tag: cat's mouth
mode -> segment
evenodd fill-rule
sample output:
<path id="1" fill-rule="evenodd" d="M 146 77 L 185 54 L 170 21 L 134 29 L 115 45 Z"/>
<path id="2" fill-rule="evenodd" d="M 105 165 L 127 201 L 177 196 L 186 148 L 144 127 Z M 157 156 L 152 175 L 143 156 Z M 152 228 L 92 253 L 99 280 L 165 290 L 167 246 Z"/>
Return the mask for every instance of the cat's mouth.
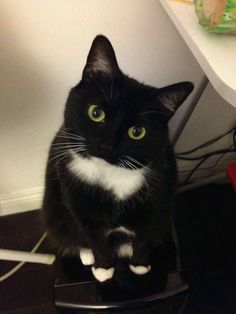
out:
<path id="1" fill-rule="evenodd" d="M 147 165 L 145 161 L 141 161 L 136 158 L 129 155 L 121 154 L 116 153 L 115 151 L 110 149 L 104 145 L 100 145 L 99 147 L 92 147 L 89 145 L 87 145 L 86 150 L 74 151 L 82 157 L 87 158 L 89 159 L 94 157 L 107 162 L 108 163 L 112 165 L 126 169 L 133 170 L 137 170 L 143 168 Z"/>
<path id="2" fill-rule="evenodd" d="M 86 151 L 88 152 L 80 152 L 79 155 L 85 158 L 89 158 L 88 159 L 92 158 L 96 158 L 97 160 L 101 160 L 105 161 L 110 164 L 122 168 L 132 170 L 137 170 L 142 168 L 145 167 L 145 164 L 141 162 L 130 156 L 126 155 L 118 156 L 106 155 L 100 152 L 90 152 Z"/>
<path id="3" fill-rule="evenodd" d="M 118 163 L 118 158 L 113 156 L 109 154 L 105 154 L 101 152 L 95 152 L 93 153 L 88 153 L 89 158 L 90 157 L 94 157 L 104 160 L 109 163 L 113 165 L 117 165 Z"/>
<path id="4" fill-rule="evenodd" d="M 94 157 L 104 160 L 109 163 L 118 167 L 131 170 L 137 170 L 142 168 L 146 166 L 144 165 L 146 164 L 142 163 L 134 158 L 126 155 L 124 155 L 117 157 L 112 156 L 110 157 L 105 157 L 98 154 L 93 156 Z"/>
<path id="5" fill-rule="evenodd" d="M 111 164 L 117 164 L 118 160 L 117 156 L 116 158 L 116 153 L 111 149 L 104 145 L 98 145 L 95 147 L 88 147 L 87 152 L 87 156 L 90 157 L 94 157 L 102 159 L 106 161 Z"/>

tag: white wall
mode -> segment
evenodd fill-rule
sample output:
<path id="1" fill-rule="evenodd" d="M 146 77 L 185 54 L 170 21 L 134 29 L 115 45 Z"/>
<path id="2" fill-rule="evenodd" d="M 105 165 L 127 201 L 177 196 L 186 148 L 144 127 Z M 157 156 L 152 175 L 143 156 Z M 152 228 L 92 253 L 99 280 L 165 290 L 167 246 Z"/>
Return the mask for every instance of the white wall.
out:
<path id="1" fill-rule="evenodd" d="M 157 0 L 59 0 L 42 1 L 30 0 L 1 0 L 0 21 L 0 124 L 1 131 L 0 178 L 0 200 L 2 204 L 2 213 L 10 213 L 16 210 L 29 209 L 40 204 L 48 146 L 55 131 L 61 123 L 63 110 L 68 91 L 80 78 L 89 48 L 94 37 L 100 33 L 108 36 L 114 46 L 121 69 L 126 73 L 144 82 L 157 86 L 161 86 L 183 80 L 190 80 L 194 82 L 197 88 L 203 77 L 203 73 L 182 40 Z M 177 125 L 175 120 L 172 125 Z"/>

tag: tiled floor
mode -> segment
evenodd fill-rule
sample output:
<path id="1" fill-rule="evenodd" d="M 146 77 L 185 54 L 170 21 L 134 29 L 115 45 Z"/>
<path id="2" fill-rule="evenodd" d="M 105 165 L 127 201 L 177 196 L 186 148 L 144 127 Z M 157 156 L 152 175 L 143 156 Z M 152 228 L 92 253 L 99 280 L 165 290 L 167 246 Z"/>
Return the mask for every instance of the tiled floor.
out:
<path id="1" fill-rule="evenodd" d="M 186 272 L 185 276 L 190 285 L 190 290 L 188 302 L 185 306 L 185 310 L 178 314 L 236 314 L 236 197 L 229 185 L 211 185 L 200 189 L 179 195 L 177 201 L 177 214 L 176 219 L 183 262 Z M 38 264 L 26 264 L 19 272 L 4 282 L 0 282 L 0 313 L 29 314 L 33 313 L 44 314 L 58 313 L 53 304 L 53 287 L 56 266 L 46 266 Z M 39 211 L 34 211 L 23 214 L 0 217 L 0 247 L 9 249 L 30 250 L 43 232 Z M 4 273 L 16 264 L 12 262 L 0 261 L 0 274 Z M 38 251 L 45 252 L 52 251 L 46 241 Z M 151 310 L 146 310 L 141 313 L 156 313 L 164 314 L 169 312 Z M 134 310 L 126 313 L 135 314 Z"/>

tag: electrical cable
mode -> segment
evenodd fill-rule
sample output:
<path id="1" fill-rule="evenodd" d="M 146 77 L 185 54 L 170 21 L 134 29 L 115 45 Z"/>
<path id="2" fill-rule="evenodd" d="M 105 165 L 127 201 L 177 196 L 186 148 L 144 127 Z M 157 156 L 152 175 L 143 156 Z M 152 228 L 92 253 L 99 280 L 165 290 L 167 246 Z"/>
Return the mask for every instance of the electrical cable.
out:
<path id="1" fill-rule="evenodd" d="M 209 157 L 206 157 L 199 161 L 195 166 L 190 172 L 187 176 L 183 184 L 184 185 L 186 185 L 187 184 L 194 173 Z"/>
<path id="2" fill-rule="evenodd" d="M 209 170 L 214 168 L 218 165 L 220 161 L 227 153 L 223 153 L 225 154 L 220 155 L 220 157 L 216 160 L 214 164 L 204 167 L 202 167 L 198 170 Z M 189 169 L 185 169 L 187 170 L 179 170 L 179 173 L 188 173 L 189 171 Z"/>
<path id="3" fill-rule="evenodd" d="M 200 160 L 206 157 L 210 157 L 214 155 L 224 154 L 225 153 L 232 152 L 236 152 L 236 148 L 234 146 L 233 148 L 227 149 L 221 149 L 208 153 L 198 156 L 194 157 L 186 157 L 176 156 L 177 159 L 184 160 Z"/>
<path id="4" fill-rule="evenodd" d="M 213 165 L 207 167 L 203 167 L 198 170 L 207 170 L 214 169 L 224 157 L 228 152 L 226 152 L 221 155 L 220 156 L 215 162 Z M 178 171 L 181 173 L 185 173 L 190 171 L 188 170 L 187 170 Z M 229 148 L 230 149 L 231 149 L 235 146 L 234 145 Z M 199 165 L 196 170 L 198 169 L 200 165 Z"/>
<path id="5" fill-rule="evenodd" d="M 3 275 L 1 276 L 0 277 L 0 282 L 1 282 L 5 280 L 10 277 L 18 271 L 26 262 L 21 262 L 19 263 L 9 271 Z M 33 248 L 30 253 L 35 253 L 40 246 L 46 238 L 47 237 L 47 233 L 45 232 L 41 237 L 38 242 L 37 242 Z"/>
<path id="6" fill-rule="evenodd" d="M 233 134 L 233 145 L 229 148 L 235 148 L 236 150 L 236 129 L 235 127 Z M 221 154 L 223 155 L 219 157 L 216 162 L 212 167 L 213 167 L 215 168 L 224 157 L 227 153 L 223 153 L 225 154 Z"/>
<path id="7" fill-rule="evenodd" d="M 233 133 L 233 141 L 235 149 L 236 149 L 236 127 Z"/>
<path id="8" fill-rule="evenodd" d="M 226 154 L 232 152 L 236 152 L 236 126 L 228 131 L 221 135 L 209 141 L 208 141 L 193 149 L 182 153 L 182 155 L 190 154 L 195 151 L 212 144 L 233 131 L 233 146 L 227 149 L 222 149 L 207 153 L 200 156 L 191 157 L 187 157 L 179 156 L 180 154 L 177 155 L 176 158 L 182 160 L 200 160 L 194 167 L 187 176 L 182 186 L 187 185 L 190 179 L 198 168 L 207 160 L 212 156 L 217 155 L 222 155 L 217 160 L 214 166 L 208 167 L 210 168 L 214 168 Z"/>
<path id="9" fill-rule="evenodd" d="M 234 126 L 234 127 L 230 129 L 224 133 L 198 146 L 194 148 L 183 152 L 177 153 L 176 152 L 176 157 L 178 157 L 180 155 L 187 155 L 192 153 L 200 149 L 208 146 L 213 144 L 224 137 L 232 132 L 235 134 L 236 134 L 236 126 Z M 236 148 L 236 145 L 235 146 Z"/>
<path id="10" fill-rule="evenodd" d="M 187 176 L 183 184 L 183 185 L 187 184 L 192 176 L 199 167 L 207 160 L 212 156 L 217 154 L 213 152 L 210 155 L 210 153 L 203 157 L 194 167 Z M 219 159 L 216 162 L 214 166 L 211 167 L 214 168 L 225 155 L 226 154 L 232 152 L 236 152 L 235 146 L 232 150 L 232 145 L 231 148 L 227 149 L 225 149 L 223 155 L 221 155 Z M 209 168 L 211 168 L 210 166 Z"/>

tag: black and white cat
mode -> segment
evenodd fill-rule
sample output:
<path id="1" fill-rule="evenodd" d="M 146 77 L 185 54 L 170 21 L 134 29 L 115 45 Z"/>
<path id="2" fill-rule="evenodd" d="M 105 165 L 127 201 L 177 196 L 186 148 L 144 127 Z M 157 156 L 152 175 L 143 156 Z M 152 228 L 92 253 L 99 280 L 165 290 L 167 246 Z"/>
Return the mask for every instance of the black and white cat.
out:
<path id="1" fill-rule="evenodd" d="M 83 265 L 92 265 L 93 275 L 101 282 L 113 277 L 117 258 L 128 257 L 130 271 L 140 275 L 149 272 L 151 268 L 149 257 L 153 249 L 158 246 L 164 246 L 172 237 L 173 200 L 176 186 L 176 168 L 174 155 L 169 141 L 167 123 L 178 107 L 192 91 L 194 85 L 188 81 L 158 89 L 138 82 L 123 74 L 119 68 L 112 45 L 106 37 L 101 35 L 94 38 L 83 73 L 81 81 L 70 92 L 66 105 L 63 124 L 53 140 L 50 150 L 46 174 L 46 185 L 43 208 L 49 235 L 60 254 L 79 254 Z"/>

